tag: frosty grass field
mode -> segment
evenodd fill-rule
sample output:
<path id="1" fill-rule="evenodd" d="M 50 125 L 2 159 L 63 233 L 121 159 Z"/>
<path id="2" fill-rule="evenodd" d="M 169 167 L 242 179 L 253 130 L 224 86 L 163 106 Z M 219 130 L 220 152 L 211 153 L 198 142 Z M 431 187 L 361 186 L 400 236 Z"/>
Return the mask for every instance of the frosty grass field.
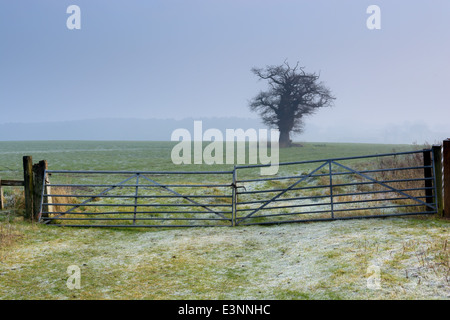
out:
<path id="1" fill-rule="evenodd" d="M 264 226 L 245 226 L 233 228 L 143 229 L 119 229 L 59 228 L 24 222 L 18 212 L 10 207 L 0 213 L 0 299 L 450 299 L 449 234 L 449 222 L 435 217 L 414 217 L 340 221 Z M 22 179 L 22 155 L 32 155 L 34 161 L 46 159 L 51 170 L 139 170 L 143 171 L 198 170 L 229 170 L 229 165 L 200 165 L 174 166 L 169 159 L 174 142 L 50 141 L 46 142 L 0 142 L 0 179 Z M 320 159 L 412 150 L 417 147 L 409 145 L 388 145 L 305 143 L 303 147 L 280 150 L 280 162 Z M 81 288 L 70 290 L 67 286 L 67 268 L 73 264 L 81 268 Z M 379 288 L 369 288 L 367 284 L 373 276 L 373 266 L 379 267 Z M 5 188 L 5 197 L 11 206 L 17 189 Z"/>

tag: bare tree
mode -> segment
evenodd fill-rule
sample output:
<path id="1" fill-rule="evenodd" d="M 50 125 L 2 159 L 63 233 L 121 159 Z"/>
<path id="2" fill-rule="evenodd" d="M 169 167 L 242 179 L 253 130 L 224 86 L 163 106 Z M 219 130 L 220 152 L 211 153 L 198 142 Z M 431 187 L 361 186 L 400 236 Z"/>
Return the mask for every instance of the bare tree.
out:
<path id="1" fill-rule="evenodd" d="M 267 91 L 262 91 L 250 101 L 250 109 L 259 113 L 264 123 L 272 128 L 278 128 L 280 132 L 279 143 L 280 147 L 287 147 L 291 146 L 290 132 L 302 133 L 304 122 L 304 116 L 314 114 L 319 108 L 331 106 L 335 97 L 332 96 L 331 92 L 323 83 L 318 81 L 320 76 L 315 73 L 305 73 L 304 67 L 300 67 L 298 62 L 294 68 L 285 61 L 282 65 L 274 66 L 266 66 L 266 68 L 252 68 L 252 72 L 261 79 L 268 81 L 269 87 Z"/>

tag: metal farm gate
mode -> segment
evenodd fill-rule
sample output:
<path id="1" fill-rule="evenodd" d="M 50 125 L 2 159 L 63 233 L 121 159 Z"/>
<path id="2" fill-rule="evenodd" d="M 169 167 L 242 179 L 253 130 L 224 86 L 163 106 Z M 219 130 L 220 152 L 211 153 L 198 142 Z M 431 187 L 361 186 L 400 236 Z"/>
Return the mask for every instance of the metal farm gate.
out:
<path id="1" fill-rule="evenodd" d="M 199 226 L 229 226 L 232 220 L 233 190 L 229 183 L 218 183 L 225 175 L 232 179 L 233 171 L 199 172 L 150 172 L 112 171 L 82 171 L 48 170 L 45 172 L 51 176 L 51 180 L 59 182 L 50 184 L 49 179 L 45 179 L 42 198 L 40 221 L 54 225 L 65 226 L 117 227 L 163 227 L 174 226 L 178 227 Z M 74 179 L 80 182 L 71 183 Z"/>
<path id="2" fill-rule="evenodd" d="M 293 222 L 398 216 L 407 215 L 432 214 L 438 213 L 434 150 L 426 150 L 354 157 L 292 162 L 279 164 L 279 173 L 273 176 L 260 176 L 259 171 L 263 165 L 236 166 L 230 171 L 175 172 L 86 171 L 46 170 L 43 185 L 39 221 L 56 226 L 115 227 L 175 227 L 226 226 L 289 223 Z"/>
<path id="3" fill-rule="evenodd" d="M 244 171 L 254 170 L 255 166 L 239 166 L 235 168 L 240 171 L 238 186 L 244 186 L 237 189 L 236 216 L 236 225 L 262 224 L 364 218 L 427 214 L 437 213 L 436 198 L 436 185 L 432 150 L 418 151 L 386 154 L 285 163 L 280 164 L 280 169 L 291 167 L 289 171 L 297 174 L 275 177 L 242 179 Z"/>

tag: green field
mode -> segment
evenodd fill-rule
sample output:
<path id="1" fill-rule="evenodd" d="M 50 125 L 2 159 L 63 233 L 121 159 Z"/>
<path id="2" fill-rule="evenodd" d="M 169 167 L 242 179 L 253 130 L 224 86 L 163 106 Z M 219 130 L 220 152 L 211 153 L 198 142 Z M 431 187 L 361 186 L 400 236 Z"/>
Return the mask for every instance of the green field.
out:
<path id="1" fill-rule="evenodd" d="M 209 165 L 205 164 L 199 165 L 174 165 L 171 161 L 171 151 L 176 142 L 117 141 L 49 141 L 5 142 L 0 141 L 0 177 L 5 179 L 22 178 L 22 157 L 26 155 L 32 156 L 34 161 L 47 160 L 51 170 L 90 170 L 167 171 L 184 170 L 188 171 L 217 170 L 230 170 L 233 165 Z M 294 147 L 280 150 L 280 162 L 286 162 L 367 155 L 392 152 L 393 151 L 404 151 L 415 150 L 417 146 L 407 145 L 361 144 L 338 143 L 303 143 L 304 147 Z"/>
<path id="2" fill-rule="evenodd" d="M 182 229 L 60 228 L 24 221 L 20 215 L 23 204 L 12 199 L 19 196 L 19 188 L 4 187 L 9 207 L 0 213 L 0 299 L 445 299 L 450 299 L 449 272 L 449 222 L 436 216 L 354 220 L 261 226 L 244 226 L 232 228 L 186 228 Z M 230 170 L 231 165 L 198 165 L 174 166 L 169 159 L 174 142 L 49 141 L 45 142 L 0 142 L 0 177 L 4 179 L 22 179 L 22 156 L 32 155 L 34 162 L 46 159 L 51 170 L 199 171 Z M 280 150 L 280 162 L 285 162 L 355 156 L 422 149 L 420 146 L 322 143 L 307 143 L 303 146 Z M 73 290 L 67 286 L 69 266 L 79 266 L 81 274 L 81 288 Z M 367 288 L 373 265 L 380 269 L 380 286 L 375 289 Z M 263 185 L 283 186 L 283 182 L 272 181 Z M 279 174 L 293 173 L 299 168 Z M 196 183 L 202 180 L 191 176 Z"/>
<path id="3" fill-rule="evenodd" d="M 137 223 L 133 219 L 133 205 L 141 205 L 137 209 L 140 224 L 171 224 L 182 225 L 186 223 L 198 225 L 209 224 L 229 225 L 231 217 L 232 174 L 142 174 L 139 179 L 130 174 L 80 174 L 52 173 L 50 179 L 51 184 L 76 185 L 110 185 L 124 182 L 125 186 L 109 191 L 107 195 L 74 210 L 70 216 L 65 216 L 58 220 L 78 224 L 90 223 L 86 218 L 97 216 L 96 222 L 112 224 L 114 220 L 119 225 Z M 42 159 L 47 159 L 50 170 L 125 171 L 162 171 L 166 172 L 183 171 L 229 171 L 233 169 L 234 164 L 193 164 L 173 165 L 171 159 L 171 150 L 177 143 L 171 142 L 63 141 L 65 142 L 2 142 L 3 150 L 0 154 L 0 163 L 3 167 L 2 178 L 16 177 L 16 173 L 21 174 L 21 157 L 26 154 L 32 156 L 35 162 Z M 306 143 L 300 146 L 280 150 L 280 163 L 387 153 L 395 151 L 409 151 L 418 147 L 404 145 L 340 144 Z M 286 193 L 275 204 L 274 210 L 268 207 L 253 217 L 248 222 L 265 222 L 268 217 L 259 218 L 259 215 L 270 216 L 270 221 L 282 221 L 288 213 L 301 212 L 301 219 L 324 219 L 329 218 L 326 205 L 329 188 L 325 187 Z M 307 174 L 318 167 L 322 163 L 308 163 L 284 166 L 280 166 L 277 176 L 261 176 L 260 168 L 241 169 L 237 172 L 238 184 L 240 191 L 248 191 L 285 188 L 299 180 L 298 176 Z M 81 196 L 97 195 L 107 187 L 61 187 L 53 189 L 53 194 L 76 195 L 76 198 L 67 196 L 53 198 L 48 202 L 61 204 L 50 209 L 57 215 L 69 210 L 74 205 L 90 198 Z M 240 194 L 239 199 L 243 202 L 250 202 L 237 208 L 240 212 L 240 216 L 244 216 L 261 205 L 253 202 L 272 198 L 276 193 L 252 194 Z M 302 187 L 328 184 L 328 166 L 317 173 L 325 175 L 320 179 L 310 179 L 297 186 Z M 154 181 L 159 184 L 170 185 L 204 184 L 209 186 L 203 188 L 171 187 L 172 193 L 164 188 L 150 186 Z M 346 160 L 344 164 L 366 168 L 373 163 L 373 158 L 372 159 Z M 389 211 L 371 210 L 359 210 L 354 212 L 344 212 L 345 215 L 366 215 L 391 213 Z M 336 178 L 335 183 L 351 183 L 355 178 L 355 174 Z M 239 182 L 246 179 L 269 179 L 287 176 L 298 177 L 281 180 L 269 180 L 250 182 Z M 192 196 L 196 199 L 171 198 L 175 193 Z M 133 184 L 148 185 L 135 191 Z M 305 214 L 312 207 L 313 212 L 322 211 L 322 214 Z M 335 192 L 339 191 L 345 195 L 344 188 L 335 187 Z M 139 192 L 140 199 L 134 200 L 131 196 Z M 248 144 L 246 150 L 246 163 L 237 164 L 248 164 Z M 317 195 L 312 201 L 300 200 Z M 208 208 L 194 205 L 197 203 L 207 204 Z M 347 210 L 346 204 L 335 209 Z M 226 163 L 226 147 L 224 149 L 224 163 Z M 239 154 L 235 149 L 235 164 Z M 353 199 L 342 197 L 342 202 Z M 359 190 L 352 189 L 347 192 L 354 192 Z M 342 170 L 334 166 L 334 170 Z"/>

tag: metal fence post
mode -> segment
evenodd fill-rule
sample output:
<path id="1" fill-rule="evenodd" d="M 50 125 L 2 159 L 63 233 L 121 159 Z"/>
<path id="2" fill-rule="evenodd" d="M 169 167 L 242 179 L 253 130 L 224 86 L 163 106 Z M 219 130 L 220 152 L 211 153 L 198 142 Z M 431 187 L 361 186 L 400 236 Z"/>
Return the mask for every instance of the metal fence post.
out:
<path id="1" fill-rule="evenodd" d="M 443 141 L 443 168 L 444 174 L 443 181 L 444 185 L 443 196 L 443 216 L 446 218 L 450 218 L 450 139 L 447 139 Z"/>
<path id="2" fill-rule="evenodd" d="M 436 205 L 438 213 L 441 217 L 443 214 L 443 191 L 442 186 L 443 182 L 442 178 L 442 158 L 441 145 L 434 145 L 433 147 L 432 145 L 433 154 L 434 170 L 435 184 L 436 196 L 435 194 L 436 201 Z"/>

